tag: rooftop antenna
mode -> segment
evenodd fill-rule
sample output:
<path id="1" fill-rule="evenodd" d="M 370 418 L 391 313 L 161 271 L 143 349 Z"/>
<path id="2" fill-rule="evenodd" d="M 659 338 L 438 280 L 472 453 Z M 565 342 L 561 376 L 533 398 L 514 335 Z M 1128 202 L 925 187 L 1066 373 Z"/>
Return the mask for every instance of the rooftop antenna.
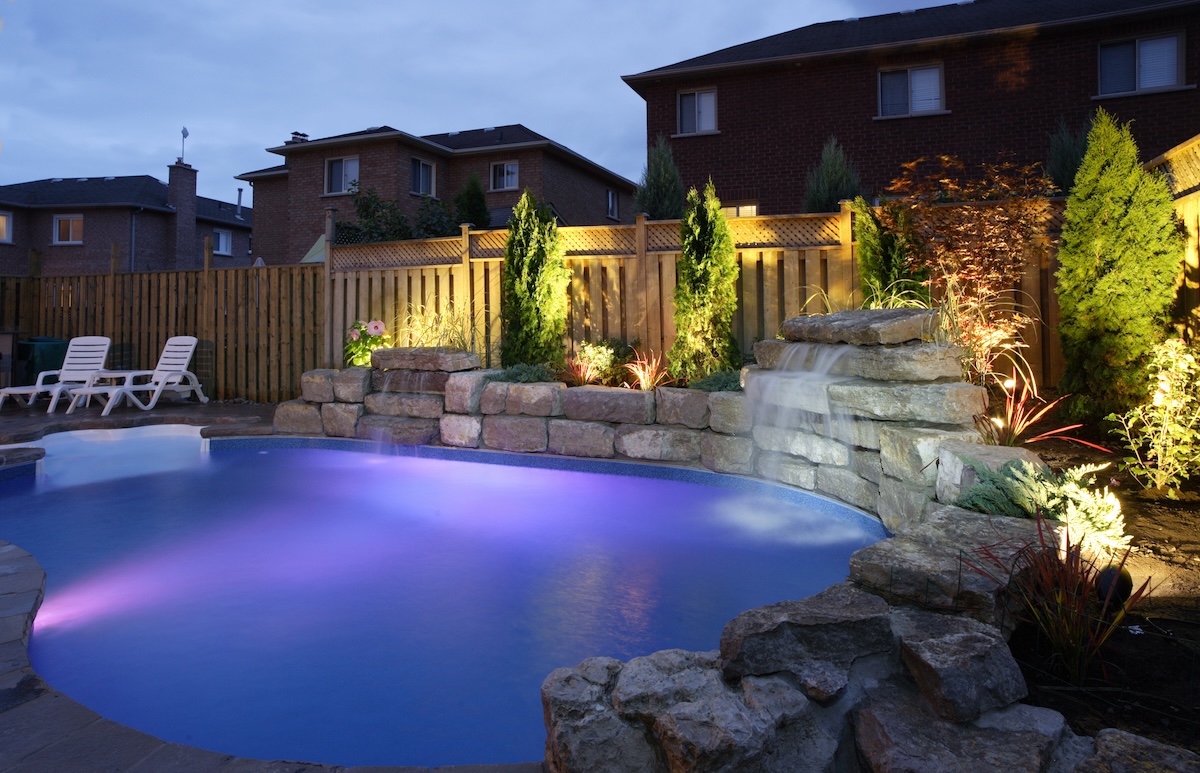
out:
<path id="1" fill-rule="evenodd" d="M 188 129 L 184 126 L 181 132 L 182 136 L 181 145 L 181 155 L 179 159 L 180 163 L 183 163 L 184 159 L 184 154 L 186 139 L 189 135 Z"/>

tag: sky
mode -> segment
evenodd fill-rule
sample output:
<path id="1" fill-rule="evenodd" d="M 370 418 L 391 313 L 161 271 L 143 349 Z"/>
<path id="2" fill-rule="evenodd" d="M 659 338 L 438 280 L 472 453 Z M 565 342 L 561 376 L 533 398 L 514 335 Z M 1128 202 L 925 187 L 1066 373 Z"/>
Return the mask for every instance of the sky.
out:
<path id="1" fill-rule="evenodd" d="M 0 0 L 0 185 L 58 177 L 149 175 L 166 181 L 167 167 L 181 155 L 198 170 L 198 194 L 232 203 L 243 186 L 245 203 L 252 204 L 252 189 L 234 175 L 281 164 L 283 157 L 267 152 L 300 131 L 314 139 L 385 125 L 419 136 L 518 123 L 636 182 L 640 179 L 646 156 L 645 102 L 620 78 L 813 23 L 946 4 L 947 0 L 757 0 L 747 12 L 727 0 L 584 0 L 446 0 L 437 3 L 390 0 Z"/>

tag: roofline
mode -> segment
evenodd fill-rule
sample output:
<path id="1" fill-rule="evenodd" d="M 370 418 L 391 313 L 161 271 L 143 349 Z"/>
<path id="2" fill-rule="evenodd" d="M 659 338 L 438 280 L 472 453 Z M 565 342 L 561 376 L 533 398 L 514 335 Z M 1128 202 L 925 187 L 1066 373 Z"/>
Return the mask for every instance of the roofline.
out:
<path id="1" fill-rule="evenodd" d="M 478 155 L 502 151 L 531 149 L 545 147 L 585 165 L 620 183 L 625 184 L 632 188 L 636 188 L 636 184 L 613 171 L 562 145 L 550 139 L 544 139 L 526 142 L 451 150 L 451 155 L 458 156 Z"/>
<path id="2" fill-rule="evenodd" d="M 158 211 L 172 214 L 176 211 L 169 207 L 162 207 L 150 204 L 135 202 L 109 202 L 101 203 L 75 202 L 42 204 L 42 203 L 35 204 L 21 203 L 4 200 L 0 200 L 0 205 L 31 210 L 59 209 L 57 210 L 73 209 L 124 208 Z"/>
<path id="3" fill-rule="evenodd" d="M 298 142 L 288 142 L 276 147 L 267 148 L 267 151 L 285 156 L 290 152 L 303 148 L 316 147 L 330 147 L 338 145 L 401 139 L 426 146 L 438 152 L 445 153 L 451 153 L 451 149 L 418 136 L 399 130 L 393 130 L 389 132 L 365 133 L 358 133 Z"/>
<path id="4" fill-rule="evenodd" d="M 243 219 L 242 221 L 221 219 L 205 216 L 197 215 L 196 220 L 206 222 L 226 225 L 252 230 L 252 223 L 248 222 Z"/>
<path id="5" fill-rule="evenodd" d="M 256 180 L 265 179 L 278 176 L 287 176 L 289 171 L 285 165 L 280 167 L 254 171 L 236 175 L 234 179 L 250 182 L 254 182 Z"/>
<path id="6" fill-rule="evenodd" d="M 923 38 L 789 55 L 743 60 L 723 63 L 671 69 L 670 65 L 653 70 L 631 75 L 622 76 L 622 80 L 636 91 L 635 84 L 670 78 L 767 65 L 791 63 L 815 59 L 873 52 L 880 52 L 905 48 L 968 40 L 1075 25 L 1194 5 L 1200 0 L 1168 0 L 1153 6 L 1105 13 L 1084 15 L 1055 21 L 994 28 L 972 32 Z M 746 41 L 743 45 L 756 41 Z"/>

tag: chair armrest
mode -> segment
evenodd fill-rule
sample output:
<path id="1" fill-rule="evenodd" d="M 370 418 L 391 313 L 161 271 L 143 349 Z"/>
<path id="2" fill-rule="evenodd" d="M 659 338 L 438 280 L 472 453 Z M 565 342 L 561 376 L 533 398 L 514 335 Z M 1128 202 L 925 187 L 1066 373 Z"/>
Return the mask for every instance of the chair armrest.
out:
<path id="1" fill-rule="evenodd" d="M 43 371 L 39 373 L 34 386 L 40 387 L 45 386 L 45 378 L 52 376 L 56 378 L 61 374 L 61 370 L 52 370 L 48 371 Z"/>
<path id="2" fill-rule="evenodd" d="M 96 385 L 98 381 L 109 380 L 123 380 L 123 385 L 127 386 L 132 384 L 135 378 L 142 377 L 147 377 L 153 375 L 154 371 L 150 370 L 139 370 L 135 371 L 119 370 L 99 370 L 90 375 L 87 385 L 92 386 Z"/>

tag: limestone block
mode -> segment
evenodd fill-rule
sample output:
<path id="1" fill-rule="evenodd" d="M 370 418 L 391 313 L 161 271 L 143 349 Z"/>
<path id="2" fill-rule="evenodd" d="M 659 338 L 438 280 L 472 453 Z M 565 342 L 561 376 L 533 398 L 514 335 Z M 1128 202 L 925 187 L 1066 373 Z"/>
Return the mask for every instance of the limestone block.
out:
<path id="1" fill-rule="evenodd" d="M 955 723 L 937 717 L 914 688 L 895 678 L 868 689 L 865 704 L 855 712 L 853 726 L 859 755 L 869 770 L 919 770 L 923 773 L 957 773 L 964 771 L 983 773 L 1005 773 L 1046 770 L 1054 748 L 1066 728 L 1062 715 L 1048 709 L 1018 704 L 972 724 Z"/>
<path id="2" fill-rule="evenodd" d="M 621 670 L 612 691 L 612 703 L 619 713 L 627 719 L 650 719 L 666 708 L 675 704 L 692 700 L 695 695 L 723 687 L 720 660 L 716 651 L 694 652 L 678 649 L 667 649 L 629 660 Z"/>
<path id="3" fill-rule="evenodd" d="M 850 468 L 854 473 L 867 480 L 878 485 L 883 479 L 882 463 L 879 452 L 860 448 L 852 451 Z"/>
<path id="4" fill-rule="evenodd" d="M 302 373 L 301 381 L 301 398 L 309 402 L 320 403 L 334 402 L 335 398 L 332 380 L 338 371 L 331 369 L 318 369 Z"/>
<path id="5" fill-rule="evenodd" d="M 732 681 L 748 676 L 791 674 L 810 699 L 826 704 L 837 698 L 849 683 L 849 668 L 857 658 L 892 651 L 893 639 L 888 604 L 881 599 L 842 582 L 806 599 L 782 602 L 744 612 L 726 624 L 720 639 L 720 656 L 725 679 Z"/>
<path id="6" fill-rule="evenodd" d="M 340 402 L 349 403 L 362 403 L 366 395 L 372 391 L 371 382 L 372 369 L 365 367 L 349 367 L 333 375 L 331 379 L 335 399 Z"/>
<path id="7" fill-rule="evenodd" d="M 486 415 L 502 414 L 506 411 L 507 393 L 510 382 L 489 382 L 484 385 L 480 398 L 479 405 L 480 412 Z"/>
<path id="8" fill-rule="evenodd" d="M 782 337 L 788 341 L 807 341 L 823 343 L 840 343 L 862 345 L 902 344 L 911 341 L 930 341 L 937 328 L 936 311 L 921 309 L 892 309 L 888 310 L 849 310 L 828 314 L 796 317 L 784 321 L 781 327 Z"/>
<path id="9" fill-rule="evenodd" d="M 322 435 L 324 431 L 320 406 L 303 400 L 294 400 L 281 403 L 276 407 L 273 420 L 273 426 L 275 434 L 296 435 Z"/>
<path id="10" fill-rule="evenodd" d="M 869 513 L 878 513 L 879 486 L 861 477 L 847 467 L 836 467 L 825 465 L 819 465 L 817 475 L 817 491 L 861 509 Z"/>
<path id="11" fill-rule="evenodd" d="M 879 500 L 877 513 L 886 528 L 894 534 L 905 534 L 924 521 L 929 511 L 935 505 L 933 501 L 934 491 L 933 487 L 910 483 L 886 476 L 879 483 Z"/>
<path id="12" fill-rule="evenodd" d="M 773 480 L 810 491 L 816 489 L 817 479 L 817 466 L 784 454 L 773 452 L 762 452 L 757 455 L 756 470 L 757 474 L 769 480 Z"/>
<path id="13" fill-rule="evenodd" d="M 547 419 L 538 417 L 500 415 L 485 415 L 482 420 L 482 437 L 483 445 L 493 449 L 518 452 L 545 452 L 548 446 L 547 427 Z"/>
<path id="14" fill-rule="evenodd" d="M 947 504 L 954 504 L 964 488 L 976 483 L 978 478 L 974 470 L 963 461 L 969 459 L 994 471 L 1010 461 L 1025 460 L 1043 469 L 1048 469 L 1036 453 L 1021 447 L 983 445 L 981 438 L 979 442 L 948 441 L 940 446 L 939 450 L 936 492 L 937 501 Z"/>
<path id="15" fill-rule="evenodd" d="M 833 405 L 830 398 L 830 388 L 835 385 L 854 381 L 852 377 L 808 372 L 790 372 L 761 370 L 751 372 L 746 376 L 745 391 L 755 408 L 775 414 L 774 423 L 784 426 L 795 426 L 789 417 L 798 413 L 812 413 L 826 415 L 833 412 Z"/>
<path id="16" fill-rule="evenodd" d="M 321 416 L 325 436 L 352 438 L 356 436 L 356 426 L 359 419 L 363 414 L 364 406 L 360 403 L 323 403 L 321 407 Z"/>
<path id="17" fill-rule="evenodd" d="M 882 346 L 854 346 L 843 344 L 800 343 L 777 340 L 767 340 L 754 343 L 754 354 L 759 366 L 765 369 L 789 371 L 813 371 L 841 376 L 850 376 L 883 381 L 925 382 L 946 379 L 958 380 L 961 376 L 961 350 L 957 347 L 931 343 L 916 343 Z"/>
<path id="18" fill-rule="evenodd" d="M 716 472 L 747 475 L 753 473 L 755 448 L 753 440 L 749 438 L 719 434 L 711 432 L 704 432 L 701 438 L 701 461 L 704 466 Z"/>
<path id="19" fill-rule="evenodd" d="M 413 348 L 392 348 L 378 349 L 372 353 L 372 366 L 379 369 L 397 369 L 457 372 L 478 369 L 482 366 L 478 355 L 458 349 L 447 347 L 415 347 Z"/>
<path id="20" fill-rule="evenodd" d="M 570 456 L 593 458 L 611 458 L 615 455 L 614 447 L 615 431 L 610 424 L 597 422 L 583 422 L 560 419 L 550 419 L 548 423 L 548 449 L 551 453 Z"/>
<path id="21" fill-rule="evenodd" d="M 446 413 L 441 416 L 439 425 L 441 441 L 444 445 L 469 448 L 478 448 L 480 443 L 482 431 L 482 417 L 477 415 L 454 414 Z"/>
<path id="22" fill-rule="evenodd" d="M 692 462 L 700 459 L 700 442 L 702 431 L 670 426 L 648 426 L 625 424 L 617 428 L 614 441 L 614 446 L 616 453 L 630 458 L 663 461 Z"/>
<path id="23" fill-rule="evenodd" d="M 706 429 L 709 425 L 709 394 L 700 390 L 669 387 L 660 387 L 655 391 L 656 401 L 656 420 L 658 424 L 681 425 L 695 429 Z"/>
<path id="24" fill-rule="evenodd" d="M 814 433 L 835 439 L 854 447 L 877 451 L 881 449 L 880 429 L 888 423 L 872 419 L 854 416 L 843 413 L 835 413 L 831 415 L 810 417 L 810 428 Z"/>
<path id="25" fill-rule="evenodd" d="M 986 712 L 1004 708 L 1027 696 L 1026 685 L 1020 669 L 999 629 L 965 617 L 940 614 L 908 607 L 897 607 L 892 610 L 892 625 L 900 643 L 902 660 L 924 698 L 940 718 L 956 722 L 973 721 Z"/>
<path id="26" fill-rule="evenodd" d="M 617 423 L 649 425 L 655 423 L 655 393 L 616 387 L 590 386 L 568 388 L 563 395 L 563 412 L 567 419 L 583 421 L 604 421 Z"/>
<path id="27" fill-rule="evenodd" d="M 884 424 L 880 429 L 880 446 L 883 471 L 890 476 L 910 483 L 934 487 L 937 483 L 939 450 L 942 444 L 949 441 L 969 443 L 982 439 L 976 429 L 947 429 L 923 427 L 909 423 Z"/>
<path id="28" fill-rule="evenodd" d="M 561 416 L 563 412 L 562 405 L 562 396 L 567 387 L 561 382 L 546 382 L 542 383 L 510 383 L 506 391 L 505 412 L 510 415 L 549 416 Z"/>
<path id="29" fill-rule="evenodd" d="M 749 433 L 753 427 L 752 414 L 746 403 L 746 396 L 744 392 L 715 392 L 708 395 L 709 420 L 709 427 L 716 432 L 735 435 Z"/>
<path id="30" fill-rule="evenodd" d="M 440 438 L 440 423 L 438 419 L 379 415 L 364 415 L 358 422 L 356 434 L 358 438 L 394 445 L 427 445 L 435 443 Z"/>
<path id="31" fill-rule="evenodd" d="M 496 374 L 498 370 L 493 369 L 487 370 L 458 372 L 448 375 L 445 388 L 445 410 L 452 413 L 473 414 L 481 412 L 480 403 L 484 387 L 489 383 L 488 379 Z"/>
<path id="32" fill-rule="evenodd" d="M 440 395 L 379 392 L 367 395 L 364 403 L 367 413 L 388 416 L 437 419 L 443 414 L 443 399 Z"/>
<path id="33" fill-rule="evenodd" d="M 855 381 L 833 384 L 828 387 L 830 403 L 834 408 L 857 416 L 894 421 L 916 421 L 933 424 L 973 426 L 973 416 L 983 412 L 986 406 L 986 391 L 981 387 L 965 383 L 897 384 L 868 381 Z"/>
<path id="34" fill-rule="evenodd" d="M 444 394 L 451 374 L 444 371 L 424 371 L 403 369 L 393 370 L 372 370 L 372 387 L 374 391 L 426 394 Z M 463 371 L 462 375 L 481 373 L 481 371 Z"/>
<path id="35" fill-rule="evenodd" d="M 803 458 L 814 463 L 842 466 L 850 464 L 850 449 L 841 442 L 800 430 L 793 430 L 764 426 L 756 426 L 753 430 L 753 440 L 761 450 L 780 452 Z"/>

